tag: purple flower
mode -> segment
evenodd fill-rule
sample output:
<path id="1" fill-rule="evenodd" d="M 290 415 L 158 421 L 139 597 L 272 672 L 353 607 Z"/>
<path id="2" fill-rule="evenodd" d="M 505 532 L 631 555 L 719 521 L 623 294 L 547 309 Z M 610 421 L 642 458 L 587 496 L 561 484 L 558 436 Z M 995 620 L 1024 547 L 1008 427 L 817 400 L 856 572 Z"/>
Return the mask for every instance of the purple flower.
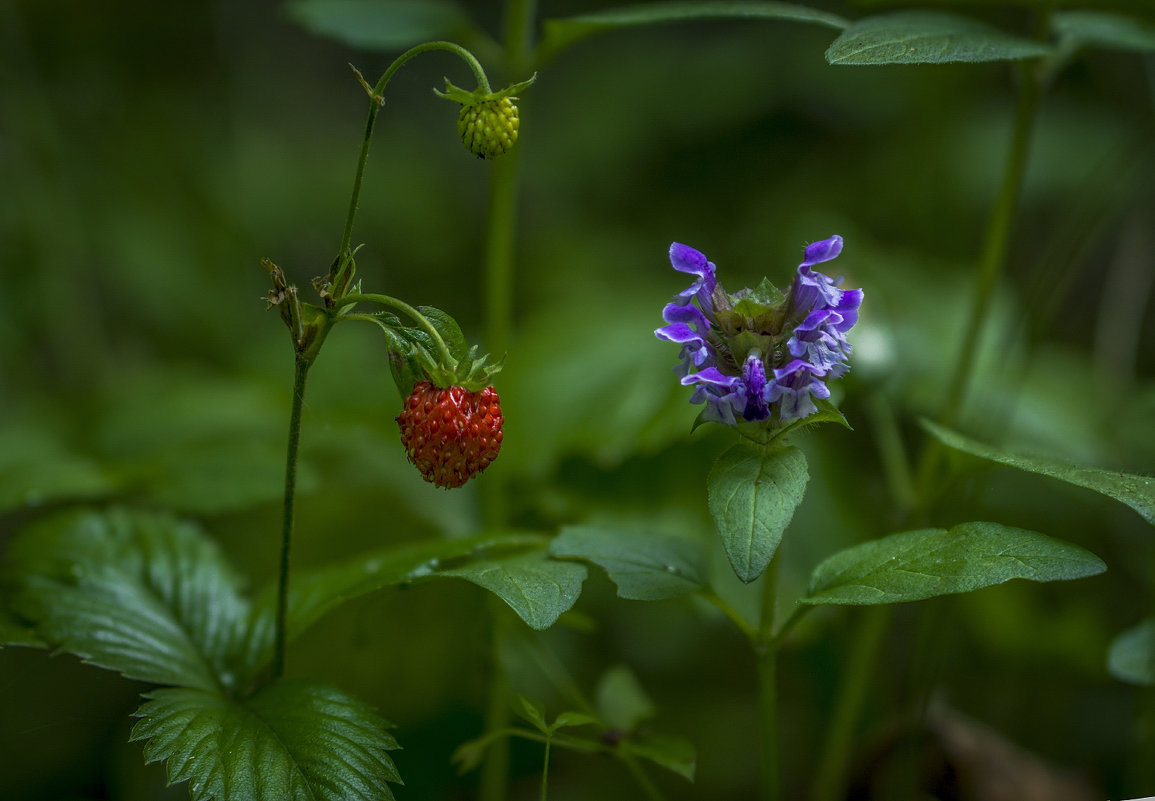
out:
<path id="1" fill-rule="evenodd" d="M 774 370 L 774 381 L 768 392 L 768 401 L 779 403 L 782 422 L 803 418 L 817 411 L 813 398 L 826 399 L 830 397 L 830 391 L 822 380 L 822 374 L 819 368 L 805 361 L 797 359 L 785 366 Z"/>
<path id="2" fill-rule="evenodd" d="M 681 363 L 675 368 L 684 386 L 694 386 L 691 403 L 706 404 L 700 419 L 727 424 L 764 423 L 772 429 L 818 412 L 817 402 L 831 397 L 825 380 L 837 378 L 848 370 L 851 348 L 845 334 L 856 324 L 864 294 L 861 289 L 845 290 L 838 288 L 839 281 L 811 268 L 834 259 L 842 252 L 843 240 L 839 235 L 808 245 L 789 292 L 784 296 L 765 282 L 756 290 L 744 289 L 728 295 L 716 281 L 716 266 L 699 251 L 678 242 L 671 245 L 669 255 L 673 268 L 694 277 L 692 284 L 663 309 L 666 325 L 654 331 L 658 338 L 681 345 Z"/>
<path id="3" fill-rule="evenodd" d="M 694 283 L 687 289 L 675 296 L 675 303 L 683 306 L 696 298 L 701 309 L 708 315 L 713 313 L 713 304 L 712 295 L 716 286 L 716 266 L 699 251 L 684 244 L 673 243 L 669 250 L 669 258 L 675 270 L 696 276 Z"/>

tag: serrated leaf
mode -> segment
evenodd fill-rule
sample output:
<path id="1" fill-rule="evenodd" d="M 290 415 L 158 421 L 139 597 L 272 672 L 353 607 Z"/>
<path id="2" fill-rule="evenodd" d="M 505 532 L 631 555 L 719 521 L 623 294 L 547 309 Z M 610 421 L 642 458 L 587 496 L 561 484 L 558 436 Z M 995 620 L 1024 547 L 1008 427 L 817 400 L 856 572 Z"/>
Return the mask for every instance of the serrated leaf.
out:
<path id="1" fill-rule="evenodd" d="M 596 704 L 599 715 L 606 726 L 619 732 L 633 732 L 643 722 L 653 717 L 657 710 L 632 671 L 624 665 L 618 665 L 607 670 L 598 683 L 595 693 Z"/>
<path id="2" fill-rule="evenodd" d="M 1040 457 L 1031 457 L 1010 453 L 978 442 L 927 420 L 922 420 L 921 426 L 947 446 L 984 459 L 1022 470 L 1050 477 L 1106 495 L 1132 508 L 1150 523 L 1155 524 L 1155 478 L 1140 475 L 1074 465 Z"/>
<path id="3" fill-rule="evenodd" d="M 653 734 L 639 740 L 630 739 L 619 743 L 622 749 L 632 754 L 646 759 L 693 782 L 696 769 L 696 751 L 692 743 L 682 738 L 657 734 Z"/>
<path id="4" fill-rule="evenodd" d="M 1142 686 L 1155 686 L 1155 618 L 1150 618 L 1119 634 L 1111 644 L 1108 655 L 1108 670 L 1112 676 L 1121 681 Z"/>
<path id="5" fill-rule="evenodd" d="M 516 713 L 544 734 L 549 733 L 549 728 L 546 723 L 545 718 L 544 711 L 540 704 L 520 694 L 517 694 L 514 709 Z"/>
<path id="6" fill-rule="evenodd" d="M 554 557 L 583 559 L 602 567 L 618 587 L 618 597 L 637 600 L 658 600 L 685 596 L 705 586 L 705 549 L 700 543 L 681 537 L 584 525 L 563 527 L 557 537 L 550 543 L 549 552 Z"/>
<path id="7" fill-rule="evenodd" d="M 141 718 L 133 728 L 132 741 L 144 740 L 145 762 L 166 761 L 170 784 L 188 781 L 192 801 L 356 801 L 394 798 L 388 783 L 401 781 L 388 752 L 399 747 L 387 730 L 391 725 L 355 698 L 318 681 L 288 680 L 267 685 L 242 701 L 202 689 L 169 688 L 153 691 L 135 715 Z"/>
<path id="8" fill-rule="evenodd" d="M 559 616 L 571 608 L 580 594 L 582 584 L 588 572 L 584 565 L 550 559 L 544 550 L 516 556 L 476 562 L 459 568 L 443 571 L 440 575 L 463 578 L 492 592 L 504 601 L 533 629 L 542 630 L 552 626 Z"/>
<path id="9" fill-rule="evenodd" d="M 1077 45 L 1107 49 L 1140 52 L 1155 52 L 1155 26 L 1121 14 L 1093 11 L 1062 11 L 1053 15 L 1051 24 L 1056 33 L 1069 42 Z"/>
<path id="10" fill-rule="evenodd" d="M 808 480 L 805 456 L 796 447 L 756 448 L 743 443 L 732 446 L 718 458 L 708 477 L 708 505 L 732 567 L 739 578 L 746 583 L 754 581 L 768 565 L 796 508 L 802 499 Z"/>
<path id="11" fill-rule="evenodd" d="M 16 609 L 36 625 L 37 634 L 46 641 L 91 663 L 143 681 L 216 691 L 234 685 L 238 649 L 248 623 L 249 605 L 239 594 L 239 581 L 217 547 L 197 526 L 165 515 L 115 508 L 106 512 L 87 511 L 54 517 L 21 533 L 11 545 Z"/>
<path id="12" fill-rule="evenodd" d="M 950 13 L 912 10 L 896 12 L 867 18 L 851 24 L 831 45 L 826 52 L 827 63 L 838 65 L 922 64 L 960 62 L 987 62 L 1024 59 L 1045 56 L 1052 50 L 1048 45 L 1009 34 L 985 23 Z"/>
<path id="13" fill-rule="evenodd" d="M 825 11 L 782 2 L 729 2 L 712 0 L 708 2 L 658 2 L 613 8 L 601 12 L 545 21 L 542 51 L 548 55 L 552 55 L 574 43 L 595 34 L 622 28 L 691 21 L 736 19 L 741 20 L 776 20 L 808 22 L 838 29 L 845 28 L 849 23 L 846 19 Z"/>
<path id="14" fill-rule="evenodd" d="M 427 41 L 460 39 L 471 24 L 468 16 L 459 4 L 442 0 L 295 0 L 286 6 L 287 15 L 301 27 L 315 34 L 332 38 L 353 47 L 373 51 L 398 51 Z"/>
<path id="15" fill-rule="evenodd" d="M 1077 546 L 1030 531 L 987 522 L 969 522 L 949 529 L 925 529 L 889 535 L 836 553 L 816 567 L 811 576 L 808 595 L 799 602 L 812 605 L 829 604 L 870 605 L 916 601 L 938 596 L 972 591 L 1018 578 L 1041 582 L 1076 579 L 1103 573 L 1107 566 L 1093 554 Z"/>

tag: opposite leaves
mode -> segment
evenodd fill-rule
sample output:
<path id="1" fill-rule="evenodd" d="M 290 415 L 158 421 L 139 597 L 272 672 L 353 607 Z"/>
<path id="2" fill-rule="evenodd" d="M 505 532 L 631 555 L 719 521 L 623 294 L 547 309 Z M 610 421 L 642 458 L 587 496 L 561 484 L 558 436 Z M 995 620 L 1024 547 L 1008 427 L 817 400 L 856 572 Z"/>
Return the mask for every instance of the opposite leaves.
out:
<path id="1" fill-rule="evenodd" d="M 821 563 L 812 573 L 808 596 L 799 601 L 804 604 L 872 605 L 915 601 L 943 595 L 967 592 L 1019 578 L 1043 582 L 1082 578 L 1104 572 L 1107 567 L 1098 557 L 1079 547 L 1035 532 L 984 522 L 961 523 L 950 530 L 926 529 L 891 535 L 841 551 Z"/>
<path id="2" fill-rule="evenodd" d="M 742 582 L 751 583 L 763 572 L 775 553 L 783 534 L 803 496 L 809 478 L 804 454 L 795 447 L 758 448 L 738 443 L 725 451 L 716 462 L 708 477 L 708 504 L 732 567 Z"/>

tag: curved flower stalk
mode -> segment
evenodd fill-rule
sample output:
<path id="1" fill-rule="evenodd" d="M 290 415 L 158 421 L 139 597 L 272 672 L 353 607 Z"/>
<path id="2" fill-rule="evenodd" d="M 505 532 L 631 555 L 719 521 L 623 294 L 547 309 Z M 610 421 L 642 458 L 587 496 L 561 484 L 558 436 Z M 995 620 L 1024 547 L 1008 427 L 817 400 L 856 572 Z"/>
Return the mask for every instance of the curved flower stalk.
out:
<path id="1" fill-rule="evenodd" d="M 844 241 L 836 235 L 808 246 L 789 291 L 784 294 L 766 280 L 756 288 L 727 293 L 716 279 L 716 265 L 697 249 L 675 242 L 668 251 L 673 269 L 693 276 L 693 283 L 662 310 L 666 325 L 655 330 L 657 338 L 681 345 L 681 363 L 675 368 L 683 385 L 696 387 L 690 402 L 706 405 L 697 420 L 733 426 L 752 439 L 763 442 L 822 410 L 831 413 L 829 419 L 842 419 L 830 403 L 826 381 L 840 377 L 849 369 L 850 345 L 845 335 L 857 322 L 864 291 L 838 289 L 838 281 L 812 268 L 839 256 Z"/>

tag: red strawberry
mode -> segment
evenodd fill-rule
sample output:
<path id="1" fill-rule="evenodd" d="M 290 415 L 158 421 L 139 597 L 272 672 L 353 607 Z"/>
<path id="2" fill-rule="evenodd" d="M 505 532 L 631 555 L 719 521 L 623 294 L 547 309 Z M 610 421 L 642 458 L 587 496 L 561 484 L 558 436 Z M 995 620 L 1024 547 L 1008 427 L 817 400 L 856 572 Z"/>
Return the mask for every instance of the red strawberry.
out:
<path id="1" fill-rule="evenodd" d="M 499 397 L 491 386 L 472 393 L 460 386 L 437 388 L 427 380 L 416 385 L 405 401 L 402 412 L 396 419 L 400 427 L 402 443 L 410 460 L 418 469 L 425 480 L 445 488 L 459 487 L 486 468 L 498 455 L 502 439 L 502 416 Z"/>

